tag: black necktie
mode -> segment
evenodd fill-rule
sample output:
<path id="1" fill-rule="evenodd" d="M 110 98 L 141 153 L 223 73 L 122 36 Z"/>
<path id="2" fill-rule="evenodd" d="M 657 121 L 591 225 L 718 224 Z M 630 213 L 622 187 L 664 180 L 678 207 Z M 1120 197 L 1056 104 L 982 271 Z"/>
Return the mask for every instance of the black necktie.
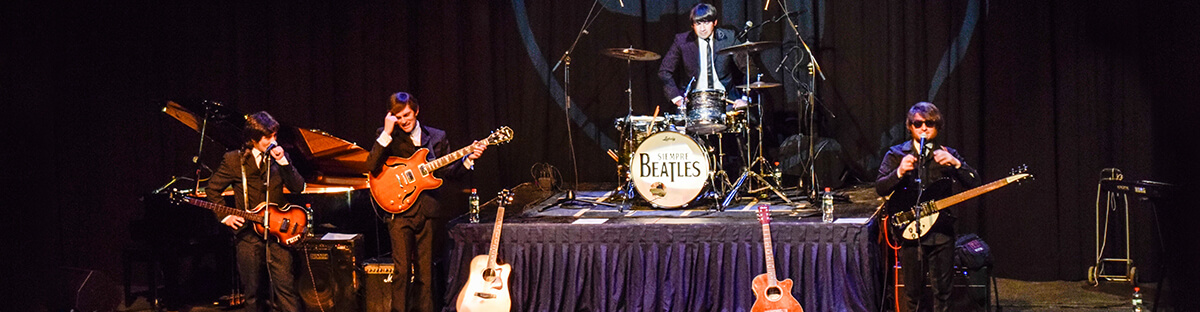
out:
<path id="1" fill-rule="evenodd" d="M 706 43 L 708 49 L 707 54 L 708 60 L 707 65 L 705 70 L 707 73 L 708 81 L 707 81 L 709 89 L 715 89 L 714 80 L 714 73 L 712 69 L 715 67 L 713 55 L 713 46 L 711 42 L 711 37 L 704 39 Z"/>

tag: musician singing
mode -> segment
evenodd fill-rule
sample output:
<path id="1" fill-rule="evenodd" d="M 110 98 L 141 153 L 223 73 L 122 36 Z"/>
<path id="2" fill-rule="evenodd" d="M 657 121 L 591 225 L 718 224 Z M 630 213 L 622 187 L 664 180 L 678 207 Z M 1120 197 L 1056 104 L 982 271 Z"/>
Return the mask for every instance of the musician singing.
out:
<path id="1" fill-rule="evenodd" d="M 291 164 L 283 148 L 274 143 L 279 126 L 270 114 L 264 111 L 248 115 L 243 133 L 246 141 L 244 148 L 225 153 L 221 166 L 210 178 L 205 191 L 208 199 L 214 203 L 235 206 L 240 209 L 251 209 L 268 200 L 281 206 L 286 202 L 282 192 L 285 186 L 291 193 L 301 193 L 305 188 L 305 180 Z M 272 238 L 266 240 L 253 230 L 251 225 L 242 216 L 217 214 L 218 220 L 236 231 L 236 244 L 237 266 L 246 297 L 245 306 L 247 311 L 266 311 L 268 307 L 275 311 L 298 311 L 302 309 L 294 281 L 292 254 Z M 230 185 L 233 190 L 235 204 L 231 205 L 225 204 L 221 193 Z M 274 300 L 273 304 L 265 304 L 263 286 L 270 285 Z M 264 251 L 264 243 L 269 250 Z M 267 271 L 262 270 L 265 265 Z"/>
<path id="2" fill-rule="evenodd" d="M 392 248 L 392 258 L 396 270 L 393 278 L 392 311 L 433 311 L 433 241 L 435 221 L 432 217 L 439 208 L 435 190 L 429 190 L 419 194 L 417 201 L 411 208 L 400 213 L 389 216 L 388 225 Z M 430 149 L 426 161 L 433 160 L 449 153 L 449 143 L 443 130 L 423 125 L 416 119 L 421 109 L 415 97 L 405 92 L 397 92 L 390 97 L 390 108 L 384 119 L 384 124 L 366 162 L 374 175 L 379 174 L 389 156 L 410 157 L 420 148 Z M 473 167 L 474 162 L 487 148 L 487 143 L 476 141 L 472 147 L 472 151 L 460 160 L 434 171 L 434 176 L 441 178 L 460 176 Z M 411 281 L 416 290 L 410 290 L 411 266 L 417 277 Z"/>
<path id="3" fill-rule="evenodd" d="M 967 188 L 979 185 L 980 181 L 977 171 L 967 164 L 957 150 L 936 143 L 939 128 L 945 123 L 937 107 L 927 102 L 919 102 L 911 107 L 907 114 L 906 125 L 912 139 L 891 147 L 883 158 L 875 185 L 877 193 L 882 196 L 891 195 L 887 204 L 889 213 L 899 212 L 910 208 L 917 203 L 944 198 L 953 194 L 951 187 L 955 182 Z M 915 240 L 902 240 L 899 255 L 905 285 L 916 285 L 906 287 L 909 311 L 917 311 L 918 305 L 928 304 L 921 300 L 925 287 L 927 270 L 931 277 L 928 282 L 932 286 L 934 299 L 933 306 L 935 311 L 948 311 L 953 269 L 954 231 L 954 217 L 949 210 L 943 210 L 927 234 Z"/>

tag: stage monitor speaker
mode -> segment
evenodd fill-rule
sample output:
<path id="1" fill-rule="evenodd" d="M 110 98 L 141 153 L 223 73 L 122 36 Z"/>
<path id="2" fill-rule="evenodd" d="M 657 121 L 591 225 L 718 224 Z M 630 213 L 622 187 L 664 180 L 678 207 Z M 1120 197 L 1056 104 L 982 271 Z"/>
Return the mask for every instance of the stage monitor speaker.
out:
<path id="1" fill-rule="evenodd" d="M 384 312 L 391 311 L 392 287 L 394 268 L 391 257 L 379 257 L 366 260 L 363 266 L 363 272 L 365 272 L 364 298 L 365 311 L 370 312 Z"/>
<path id="2" fill-rule="evenodd" d="M 817 138 L 813 150 L 816 154 L 816 162 L 813 164 L 819 190 L 824 187 L 838 188 L 844 185 L 843 176 L 847 169 L 846 165 L 841 158 L 843 153 L 841 144 L 833 138 Z M 801 134 L 788 137 L 779 148 L 779 160 L 782 173 L 788 176 L 798 176 L 802 178 L 808 178 L 809 137 Z M 786 177 L 785 186 L 795 186 L 796 181 Z"/>
<path id="3" fill-rule="evenodd" d="M 330 233 L 318 238 L 309 238 L 304 241 L 296 258 L 301 268 L 296 277 L 298 290 L 307 311 L 360 311 L 358 296 L 360 274 L 357 263 L 361 256 L 362 235 Z"/>
<path id="4" fill-rule="evenodd" d="M 988 267 L 984 267 L 977 270 L 966 270 L 956 267 L 953 279 L 950 301 L 950 311 L 987 311 L 990 303 L 989 299 L 990 283 L 990 272 Z M 905 291 L 902 277 L 896 287 L 898 295 L 896 301 L 890 303 L 899 305 L 898 312 L 910 312 L 907 306 L 908 296 Z M 924 301 L 933 304 L 932 291 L 927 283 Z M 898 265 L 894 271 L 897 276 L 902 276 L 902 269 Z"/>

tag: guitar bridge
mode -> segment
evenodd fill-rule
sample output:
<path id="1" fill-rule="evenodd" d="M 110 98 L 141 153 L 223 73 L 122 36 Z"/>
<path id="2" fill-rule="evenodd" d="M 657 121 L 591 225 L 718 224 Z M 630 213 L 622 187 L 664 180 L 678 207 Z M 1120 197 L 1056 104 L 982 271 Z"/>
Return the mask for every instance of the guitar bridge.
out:
<path id="1" fill-rule="evenodd" d="M 475 295 L 477 297 L 484 299 L 495 299 L 496 297 L 496 295 L 489 293 L 480 292 L 476 292 Z"/>

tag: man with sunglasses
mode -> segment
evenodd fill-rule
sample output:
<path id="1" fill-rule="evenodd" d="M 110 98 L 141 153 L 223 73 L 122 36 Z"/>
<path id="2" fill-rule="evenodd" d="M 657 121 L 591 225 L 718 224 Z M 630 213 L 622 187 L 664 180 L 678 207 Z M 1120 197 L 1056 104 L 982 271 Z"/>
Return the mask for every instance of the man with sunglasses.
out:
<path id="1" fill-rule="evenodd" d="M 917 203 L 944 198 L 954 194 L 952 187 L 955 182 L 966 189 L 980 184 L 978 172 L 967 164 L 957 150 L 936 143 L 939 128 L 944 121 L 937 107 L 927 102 L 918 102 L 908 110 L 906 124 L 912 139 L 891 147 L 883 158 L 875 185 L 877 193 L 881 196 L 889 196 L 887 205 L 889 214 L 911 209 Z M 909 311 L 918 311 L 918 305 L 928 305 L 922 300 L 927 279 L 933 289 L 933 311 L 947 311 L 953 274 L 954 226 L 955 217 L 947 210 L 942 210 L 928 233 L 915 240 L 901 240 L 899 254 Z"/>

